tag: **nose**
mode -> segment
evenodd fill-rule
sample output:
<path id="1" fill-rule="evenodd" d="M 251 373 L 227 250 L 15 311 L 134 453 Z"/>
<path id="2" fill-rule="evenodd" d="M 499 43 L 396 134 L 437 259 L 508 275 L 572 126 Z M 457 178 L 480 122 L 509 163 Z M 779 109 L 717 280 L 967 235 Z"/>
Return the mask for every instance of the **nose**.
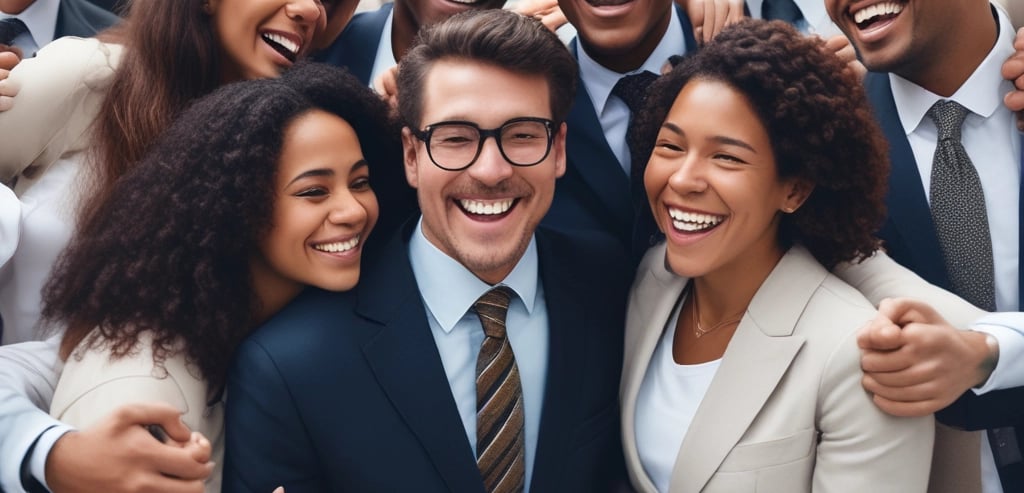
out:
<path id="1" fill-rule="evenodd" d="M 494 186 L 511 177 L 514 171 L 513 165 L 506 160 L 498 148 L 497 137 L 484 139 L 480 153 L 476 161 L 467 169 L 471 177 L 484 184 L 490 186 Z"/>
<path id="2" fill-rule="evenodd" d="M 368 205 L 360 201 L 351 192 L 347 191 L 334 194 L 331 199 L 329 212 L 327 218 L 328 222 L 334 225 L 351 226 L 360 230 L 367 220 L 370 213 L 367 209 Z"/>
<path id="3" fill-rule="evenodd" d="M 322 25 L 325 21 L 325 13 L 323 5 L 318 0 L 291 0 L 285 7 L 287 16 L 294 21 L 309 25 Z"/>
<path id="4" fill-rule="evenodd" d="M 691 153 L 678 161 L 678 166 L 669 178 L 669 186 L 679 194 L 698 193 L 705 191 L 708 187 L 705 174 L 706 172 L 706 164 L 703 159 L 696 155 L 696 153 Z"/>

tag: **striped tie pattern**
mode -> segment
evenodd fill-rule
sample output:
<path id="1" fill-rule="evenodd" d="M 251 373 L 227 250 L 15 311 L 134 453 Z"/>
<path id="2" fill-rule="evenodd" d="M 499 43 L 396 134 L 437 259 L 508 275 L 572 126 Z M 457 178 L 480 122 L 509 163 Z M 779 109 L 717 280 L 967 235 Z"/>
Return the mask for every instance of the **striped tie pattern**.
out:
<path id="1" fill-rule="evenodd" d="M 512 348 L 506 336 L 505 319 L 512 291 L 504 286 L 499 286 L 482 295 L 474 305 L 485 334 L 478 357 L 476 370 L 477 404 L 477 461 L 486 492 L 521 492 L 524 487 L 525 474 L 524 441 L 524 416 L 522 391 L 518 369 Z"/>

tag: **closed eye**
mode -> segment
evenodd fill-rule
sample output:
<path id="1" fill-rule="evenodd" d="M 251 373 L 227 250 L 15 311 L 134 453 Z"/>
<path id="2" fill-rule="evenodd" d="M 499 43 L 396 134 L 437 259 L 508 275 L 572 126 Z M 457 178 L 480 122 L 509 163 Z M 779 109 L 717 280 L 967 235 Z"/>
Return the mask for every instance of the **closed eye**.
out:
<path id="1" fill-rule="evenodd" d="M 312 187 L 301 190 L 293 195 L 297 197 L 308 198 L 313 198 L 320 197 L 328 195 L 328 191 L 322 187 Z"/>

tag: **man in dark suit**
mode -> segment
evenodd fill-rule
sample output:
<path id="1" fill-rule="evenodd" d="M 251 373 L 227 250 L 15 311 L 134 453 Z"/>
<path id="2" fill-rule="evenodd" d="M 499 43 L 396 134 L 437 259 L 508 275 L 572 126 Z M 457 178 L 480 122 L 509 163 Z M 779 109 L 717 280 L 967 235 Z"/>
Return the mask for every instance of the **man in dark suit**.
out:
<path id="1" fill-rule="evenodd" d="M 892 168 L 888 198 L 888 219 L 880 233 L 890 256 L 930 282 L 950 290 L 988 311 L 1017 311 L 1024 307 L 1022 228 L 1021 187 L 1022 141 L 1015 129 L 1014 115 L 1003 105 L 1002 96 L 1014 88 L 999 72 L 1003 63 L 1013 52 L 1013 30 L 1007 17 L 986 0 L 939 0 L 903 2 L 870 8 L 851 0 L 826 0 L 828 13 L 857 49 L 870 72 L 865 82 L 877 115 L 889 139 Z M 947 326 L 930 330 L 903 330 L 862 338 L 867 387 L 884 409 L 895 414 L 925 414 L 942 408 L 954 398 L 926 401 L 921 395 L 966 393 L 952 406 L 938 413 L 939 420 L 954 426 L 990 430 L 987 443 L 980 447 L 981 492 L 1024 491 L 1024 466 L 1019 445 L 1024 442 L 1012 429 L 1024 425 L 1024 390 L 1002 390 L 1023 385 L 1024 318 L 1018 314 L 998 314 L 980 321 L 973 331 L 958 332 Z M 918 307 L 892 311 L 896 322 L 936 322 L 934 314 Z M 978 472 L 978 455 L 961 449 L 960 467 L 939 468 L 941 472 Z M 934 365 L 935 354 L 954 356 Z"/>
<path id="2" fill-rule="evenodd" d="M 615 88 L 619 80 L 635 74 L 658 74 L 670 56 L 678 55 L 697 48 L 690 21 L 682 7 L 673 8 L 673 0 L 630 0 L 617 7 L 615 16 L 606 15 L 607 8 L 582 0 L 560 0 L 559 5 L 569 21 L 577 30 L 577 38 L 569 45 L 579 64 L 578 91 L 568 119 L 567 153 L 568 157 L 566 175 L 559 181 L 553 204 L 543 224 L 566 230 L 598 230 L 618 238 L 625 248 L 634 250 L 636 260 L 656 241 L 656 228 L 649 216 L 640 176 L 633 176 L 630 151 L 626 143 L 626 133 L 632 114 L 629 104 Z"/>
<path id="3" fill-rule="evenodd" d="M 315 60 L 348 68 L 351 73 L 368 85 L 385 72 L 394 67 L 411 46 L 415 36 L 421 27 L 430 25 L 460 12 L 470 10 L 500 8 L 505 0 L 482 0 L 467 3 L 455 2 L 434 2 L 426 0 L 396 0 L 384 4 L 379 10 L 356 14 L 346 28 L 333 44 L 315 56 Z"/>
<path id="4" fill-rule="evenodd" d="M 533 19 L 498 9 L 461 14 L 423 30 L 421 43 L 406 55 L 399 77 L 400 111 L 408 126 L 403 132 L 406 177 L 417 192 L 422 214 L 379 251 L 369 252 L 359 285 L 345 294 L 309 289 L 246 340 L 237 352 L 227 388 L 225 492 L 266 492 L 282 484 L 288 493 L 339 491 L 481 492 L 486 491 L 606 491 L 624 479 L 618 421 L 617 393 L 621 360 L 625 297 L 631 275 L 625 253 L 613 239 L 594 234 L 573 235 L 536 228 L 550 204 L 557 179 L 565 170 L 565 118 L 574 93 L 575 64 L 557 37 Z M 507 296 L 507 333 L 493 327 L 506 316 L 489 310 L 503 303 L 487 301 L 498 291 Z M 500 342 L 502 359 L 485 358 Z"/>
<path id="5" fill-rule="evenodd" d="M 89 37 L 115 24 L 120 20 L 118 16 L 93 4 L 87 0 L 0 0 L 0 18 L 16 17 L 26 25 L 27 31 L 14 39 L 14 45 L 20 49 L 24 56 L 31 57 L 34 53 L 54 39 L 64 36 Z"/>

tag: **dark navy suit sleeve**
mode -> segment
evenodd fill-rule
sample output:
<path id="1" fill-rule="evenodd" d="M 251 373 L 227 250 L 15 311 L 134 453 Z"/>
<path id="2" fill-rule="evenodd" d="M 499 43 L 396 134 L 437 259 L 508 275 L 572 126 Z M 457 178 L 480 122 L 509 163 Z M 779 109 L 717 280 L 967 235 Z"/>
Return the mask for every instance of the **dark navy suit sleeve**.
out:
<path id="1" fill-rule="evenodd" d="M 235 359 L 229 376 L 225 417 L 225 460 L 223 476 L 223 493 L 270 493 L 278 486 L 284 486 L 288 493 L 318 493 L 328 491 L 319 473 L 309 436 L 289 391 L 289 387 L 270 353 L 254 338 L 249 338 L 236 352 Z"/>

